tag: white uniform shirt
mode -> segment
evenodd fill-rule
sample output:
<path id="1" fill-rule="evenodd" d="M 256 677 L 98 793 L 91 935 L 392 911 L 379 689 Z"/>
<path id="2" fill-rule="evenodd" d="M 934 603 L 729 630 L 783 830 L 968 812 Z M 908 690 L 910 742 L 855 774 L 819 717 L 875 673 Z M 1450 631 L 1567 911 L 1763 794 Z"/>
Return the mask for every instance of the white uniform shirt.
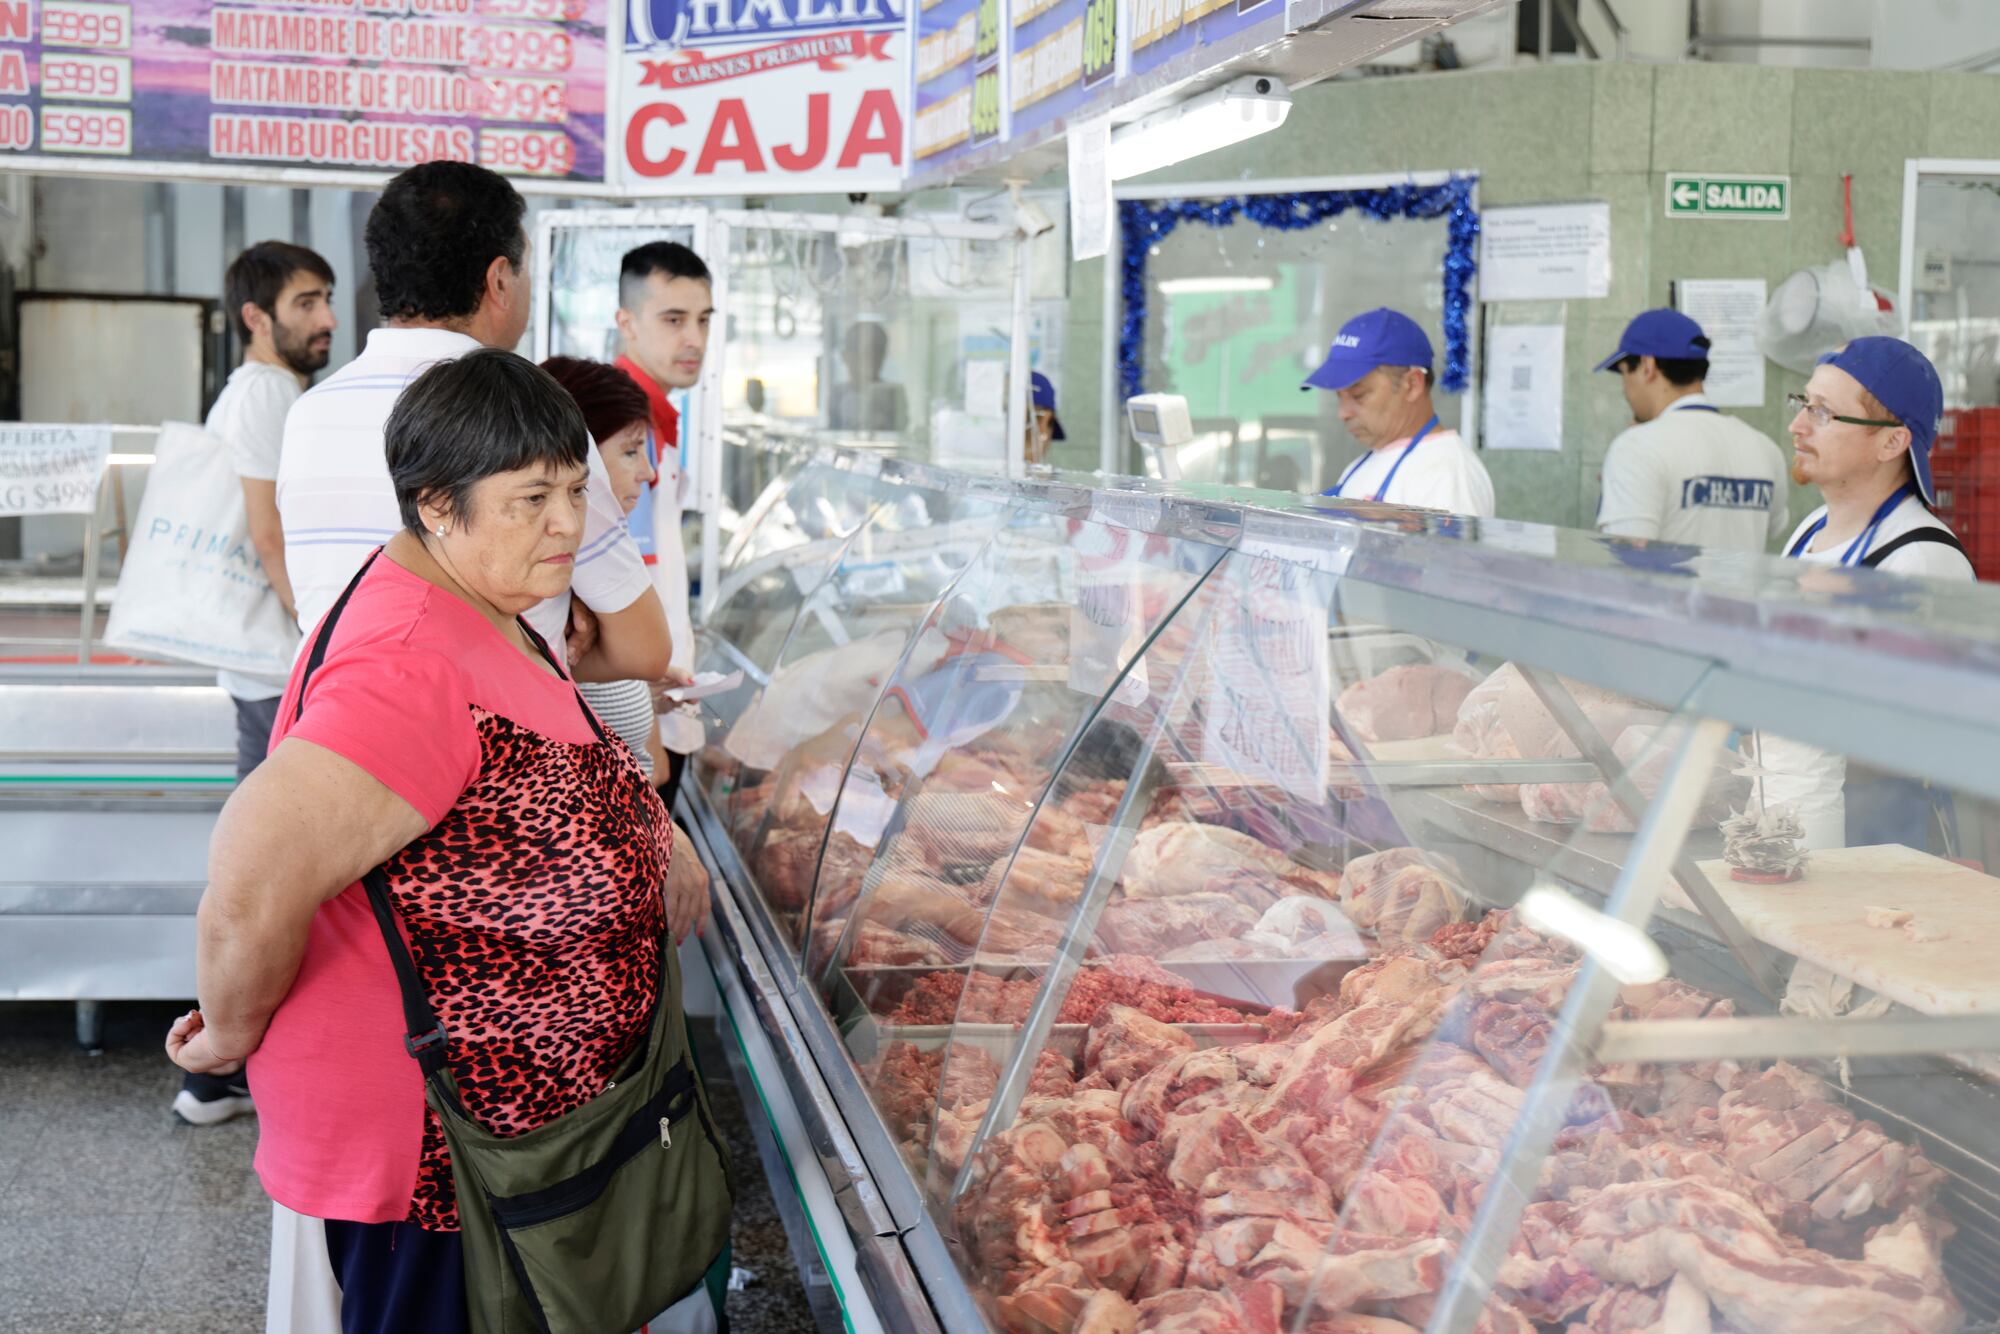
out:
<path id="1" fill-rule="evenodd" d="M 1387 503 L 1436 509 L 1455 514 L 1492 518 L 1495 514 L 1495 496 L 1490 477 L 1477 455 L 1452 428 L 1432 428 L 1397 468 L 1397 461 L 1412 438 L 1406 437 L 1374 449 L 1345 475 L 1338 492 L 1344 499 L 1372 499 L 1389 483 L 1381 499 Z"/>
<path id="2" fill-rule="evenodd" d="M 298 377 L 289 370 L 263 362 L 246 361 L 232 373 L 204 421 L 205 429 L 228 446 L 237 477 L 270 480 L 277 478 L 285 423 L 288 411 L 304 391 Z M 271 699 L 282 695 L 286 681 L 223 671 L 218 673 L 218 684 L 234 698 L 250 702 Z M 268 595 L 276 601 L 275 590 Z"/>
<path id="3" fill-rule="evenodd" d="M 1628 428 L 1613 441 L 1604 461 L 1597 525 L 1601 531 L 1620 536 L 1662 540 L 1713 549 L 1764 553 L 1785 531 L 1788 520 L 1788 464 L 1777 444 L 1739 419 L 1715 411 L 1702 394 L 1681 398 L 1654 420 Z"/>
<path id="4" fill-rule="evenodd" d="M 481 345 L 465 335 L 439 329 L 379 328 L 370 332 L 364 353 L 299 399 L 286 420 L 277 494 L 300 625 L 308 637 L 369 554 L 402 527 L 386 462 L 383 430 L 399 394 L 419 373 L 434 363 L 476 350 Z M 613 613 L 626 609 L 647 590 L 651 582 L 596 448 L 589 449 L 588 509 L 570 590 L 597 611 Z M 531 607 L 525 617 L 560 655 L 570 593 Z"/>
<path id="5" fill-rule="evenodd" d="M 1811 849 L 1836 848 L 1845 845 L 1845 757 L 1773 734 L 1760 734 L 1760 761 L 1765 770 L 1764 789 L 1766 803 L 1792 805 L 1805 824 L 1805 846 Z M 1876 568 L 1900 575 L 1972 581 L 1976 576 L 1968 560 L 1953 548 L 1934 542 L 1912 543 L 1892 553 Z M 1911 494 L 1885 517 L 1868 549 L 1880 550 L 1893 540 L 1919 528 L 1949 529 Z M 1853 539 L 1821 544 L 1820 550 L 1799 553 L 1798 560 L 1837 567 Z M 1785 541 L 1781 550 L 1791 553 L 1807 530 L 1827 513 L 1821 505 Z"/>
<path id="6" fill-rule="evenodd" d="M 1971 581 L 1978 577 L 1967 558 L 1954 548 L 1934 541 L 1909 544 L 1892 553 L 1876 568 L 1900 575 Z M 1921 528 L 1935 528 L 1949 532 L 1949 527 L 1929 511 L 1915 495 L 1909 495 L 1884 519 L 1868 550 L 1877 552 L 1905 534 Z M 1797 558 L 1820 564 L 1837 565 L 1853 539 L 1833 543 L 1819 542 L 1821 550 L 1801 552 Z M 1822 505 L 1804 520 L 1785 541 L 1781 549 L 1789 554 L 1807 530 L 1827 515 L 1826 507 Z M 1857 552 L 1857 562 L 1869 553 Z"/>

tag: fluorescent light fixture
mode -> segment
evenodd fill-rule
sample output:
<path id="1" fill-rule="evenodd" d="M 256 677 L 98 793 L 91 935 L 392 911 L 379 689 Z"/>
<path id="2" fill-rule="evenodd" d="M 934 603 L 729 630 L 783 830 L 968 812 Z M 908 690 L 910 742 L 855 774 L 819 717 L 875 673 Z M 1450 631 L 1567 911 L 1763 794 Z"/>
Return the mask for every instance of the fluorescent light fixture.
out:
<path id="1" fill-rule="evenodd" d="M 1291 94 L 1282 81 L 1267 75 L 1246 75 L 1191 99 L 1164 109 L 1112 131 L 1108 165 L 1113 181 L 1149 172 L 1253 137 L 1284 124 L 1291 106 Z"/>
<path id="2" fill-rule="evenodd" d="M 1275 279 L 1269 276 L 1247 276 L 1186 277 L 1161 280 L 1158 285 L 1160 291 L 1168 296 L 1203 294 L 1220 294 L 1271 291 L 1275 285 Z"/>
<path id="3" fill-rule="evenodd" d="M 1550 884 L 1537 884 L 1521 897 L 1516 909 L 1522 920 L 1535 929 L 1570 942 L 1624 985 L 1652 984 L 1668 977 L 1668 963 L 1656 943 L 1636 926 L 1612 918 Z"/>

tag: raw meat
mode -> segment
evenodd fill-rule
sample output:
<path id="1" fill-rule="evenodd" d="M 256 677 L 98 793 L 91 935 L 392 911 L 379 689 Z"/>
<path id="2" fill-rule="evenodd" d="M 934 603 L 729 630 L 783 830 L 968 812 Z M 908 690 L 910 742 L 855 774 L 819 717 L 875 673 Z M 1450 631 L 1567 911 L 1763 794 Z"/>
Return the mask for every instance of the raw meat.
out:
<path id="1" fill-rule="evenodd" d="M 1114 1088 L 1121 1088 L 1138 1075 L 1158 1065 L 1169 1056 L 1195 1049 L 1194 1038 L 1185 1032 L 1129 1006 L 1109 1004 L 1099 1013 L 1087 1033 L 1082 1064 L 1086 1075 L 1099 1075 Z"/>
<path id="2" fill-rule="evenodd" d="M 1260 912 L 1285 893 L 1300 892 L 1333 899 L 1338 891 L 1339 877 L 1312 870 L 1247 835 L 1219 826 L 1174 822 L 1141 831 L 1124 863 L 1122 882 L 1127 899 L 1166 898 L 1209 891 L 1233 876 L 1247 884 L 1267 887 L 1271 900 L 1258 906 Z"/>
<path id="3" fill-rule="evenodd" d="M 1898 929 L 1911 922 L 1915 914 L 1910 911 L 1871 906 L 1864 909 L 1866 925 L 1877 928 L 1890 929 Z"/>
<path id="4" fill-rule="evenodd" d="M 1077 971 L 1057 1016 L 1056 1023 L 1089 1024 L 1105 1006 L 1131 1006 L 1161 1022 L 1233 1024 L 1254 1023 L 1256 1015 L 1202 998 L 1178 978 L 1170 985 L 1098 964 Z M 1038 977 L 1004 978 L 978 970 L 969 974 L 953 971 L 922 976 L 885 1020 L 899 1026 L 941 1025 L 955 1022 L 1020 1024 L 1025 1019 L 1042 984 Z"/>
<path id="5" fill-rule="evenodd" d="M 1428 737 L 1453 730 L 1458 710 L 1476 682 L 1467 672 L 1450 667 L 1425 664 L 1394 667 L 1371 679 L 1352 684 L 1342 691 L 1335 706 L 1339 715 L 1365 742 L 1389 741 Z"/>
<path id="6" fill-rule="evenodd" d="M 1190 894 L 1175 898 L 1131 900 L 1109 904 L 1100 919 L 1096 939 L 1098 946 L 1107 952 L 1138 953 L 1161 957 L 1174 950 L 1206 941 L 1235 939 L 1258 927 L 1259 913 L 1238 899 L 1224 894 Z"/>
<path id="7" fill-rule="evenodd" d="M 1544 823 L 1581 824 L 1591 833 L 1635 833 L 1638 823 L 1613 799 L 1608 785 L 1601 782 L 1523 785 L 1520 789 L 1521 807 L 1529 819 Z M 1627 727 L 1615 740 L 1612 751 L 1625 768 L 1643 804 L 1651 801 L 1663 781 L 1672 757 L 1672 748 L 1659 742 L 1659 728 L 1646 723 Z M 1691 828 L 1720 824 L 1743 800 L 1748 783 L 1720 761 L 1711 773 L 1709 785 L 1691 820 Z"/>
<path id="8" fill-rule="evenodd" d="M 1353 924 L 1374 933 L 1379 941 L 1427 941 L 1437 930 L 1464 915 L 1465 896 L 1455 880 L 1456 866 L 1448 859 L 1413 848 L 1398 848 L 1358 858 L 1349 862 L 1341 880 L 1339 901 Z"/>

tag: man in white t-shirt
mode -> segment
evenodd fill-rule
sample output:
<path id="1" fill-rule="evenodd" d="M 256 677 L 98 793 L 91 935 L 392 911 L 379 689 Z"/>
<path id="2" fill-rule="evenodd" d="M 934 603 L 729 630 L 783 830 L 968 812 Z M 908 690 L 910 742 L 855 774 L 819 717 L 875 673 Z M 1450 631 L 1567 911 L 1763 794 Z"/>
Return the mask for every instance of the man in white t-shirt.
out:
<path id="1" fill-rule="evenodd" d="M 327 364 L 336 319 L 331 299 L 335 275 L 326 260 L 309 249 L 278 241 L 263 241 L 245 250 L 226 269 L 223 302 L 245 349 L 242 362 L 229 378 L 206 418 L 205 428 L 227 446 L 244 495 L 248 532 L 270 586 L 268 595 L 291 613 L 293 603 L 275 494 L 285 417 L 313 375 Z M 285 680 L 221 671 L 217 683 L 232 697 L 236 718 L 236 769 L 239 782 L 264 759 Z M 242 1078 L 187 1074 L 173 1104 L 174 1113 L 190 1125 L 213 1125 L 254 1110 Z"/>
<path id="2" fill-rule="evenodd" d="M 1976 574 L 1957 539 L 1929 507 L 1936 501 L 1929 458 L 1943 411 L 1943 392 L 1935 369 L 1922 353 L 1901 339 L 1874 336 L 1856 339 L 1820 360 L 1803 393 L 1790 395 L 1796 481 L 1818 487 L 1825 500 L 1784 543 L 1785 555 L 1820 565 L 1879 569 L 1902 575 L 1971 582 Z M 1843 756 L 1765 733 L 1759 740 L 1766 802 L 1790 805 L 1801 815 L 1809 848 L 1905 843 L 1924 849 L 1938 817 L 1933 793 L 1919 781 L 1849 766 Z"/>
<path id="3" fill-rule="evenodd" d="M 468 163 L 439 161 L 412 167 L 390 180 L 367 220 L 364 239 L 385 327 L 372 330 L 361 355 L 299 400 L 287 419 L 277 490 L 299 623 L 308 636 L 372 551 L 402 526 L 384 454 L 383 428 L 400 392 L 423 368 L 482 346 L 513 349 L 525 333 L 531 307 L 521 195 L 498 174 Z M 573 648 L 574 672 L 582 680 L 659 679 L 668 669 L 671 644 L 665 615 L 597 450 L 591 450 L 586 523 L 569 594 L 537 604 L 525 617 L 552 646 L 564 644 L 572 595 L 588 609 L 595 629 Z"/>
<path id="4" fill-rule="evenodd" d="M 1453 428 L 1441 427 L 1432 402 L 1433 350 L 1427 334 L 1406 314 L 1380 307 L 1349 320 L 1335 336 L 1326 360 L 1301 386 L 1336 392 L 1342 424 L 1367 451 L 1349 466 L 1326 495 L 1443 510 L 1454 514 L 1494 517 L 1495 493 L 1484 465 Z"/>
<path id="5" fill-rule="evenodd" d="M 1616 352 L 1595 368 L 1616 371 L 1635 423 L 1613 440 L 1604 462 L 1597 528 L 1606 533 L 1725 550 L 1765 552 L 1789 525 L 1787 464 L 1777 444 L 1737 418 L 1722 413 L 1704 396 L 1710 342 L 1697 322 L 1679 311 L 1663 308 L 1642 312 L 1627 325 Z"/>

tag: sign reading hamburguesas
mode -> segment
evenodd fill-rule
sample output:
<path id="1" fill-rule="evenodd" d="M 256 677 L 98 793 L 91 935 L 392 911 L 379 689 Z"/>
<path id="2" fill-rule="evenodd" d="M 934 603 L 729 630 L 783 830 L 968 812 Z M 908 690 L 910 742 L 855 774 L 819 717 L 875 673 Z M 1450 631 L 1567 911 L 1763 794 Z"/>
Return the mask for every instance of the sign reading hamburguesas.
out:
<path id="1" fill-rule="evenodd" d="M 1790 177 L 1672 173 L 1665 176 L 1665 213 L 1670 218 L 1783 220 L 1789 217 Z"/>
<path id="2" fill-rule="evenodd" d="M 93 513 L 113 436 L 109 425 L 33 424 L 0 424 L 0 516 Z"/>

